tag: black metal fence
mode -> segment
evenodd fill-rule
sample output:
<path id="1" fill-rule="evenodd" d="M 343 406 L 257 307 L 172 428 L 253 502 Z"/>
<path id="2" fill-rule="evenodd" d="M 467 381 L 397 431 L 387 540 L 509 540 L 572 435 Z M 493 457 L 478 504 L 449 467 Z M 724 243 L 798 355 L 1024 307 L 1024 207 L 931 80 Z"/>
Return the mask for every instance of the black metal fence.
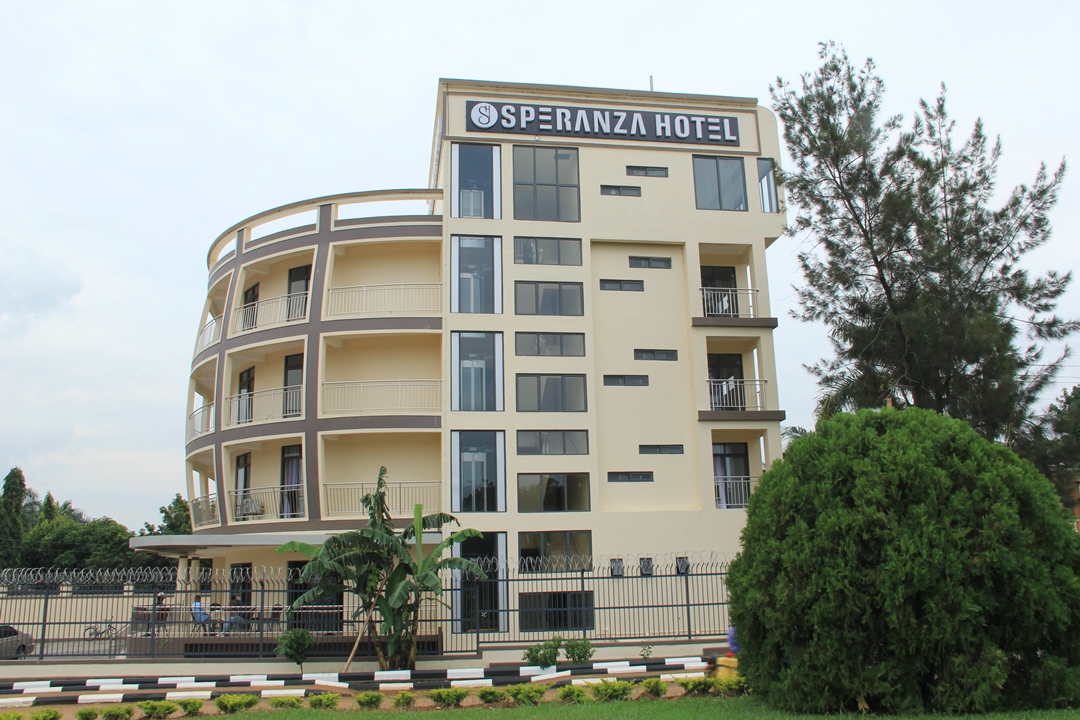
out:
<path id="1" fill-rule="evenodd" d="M 7 653 L 35 658 L 165 658 L 272 657 L 278 636 L 289 628 L 304 627 L 318 639 L 311 657 L 342 657 L 349 654 L 363 621 L 355 596 L 330 597 L 290 612 L 293 601 L 307 590 L 296 568 L 241 568 L 213 572 L 154 570 L 74 571 L 47 569 L 21 569 L 0 571 L 0 636 L 9 625 L 20 637 Z M 489 563 L 486 580 L 454 571 L 443 576 L 443 596 L 425 601 L 417 634 L 419 656 L 473 655 L 487 648 L 527 646 L 556 635 L 588 638 L 594 642 L 720 641 L 727 634 L 726 562 L 694 562 L 684 557 L 663 565 L 647 558 L 632 562 L 589 558 L 560 563 L 557 571 L 530 563 Z M 364 638 L 356 656 L 373 657 L 374 649 Z"/>

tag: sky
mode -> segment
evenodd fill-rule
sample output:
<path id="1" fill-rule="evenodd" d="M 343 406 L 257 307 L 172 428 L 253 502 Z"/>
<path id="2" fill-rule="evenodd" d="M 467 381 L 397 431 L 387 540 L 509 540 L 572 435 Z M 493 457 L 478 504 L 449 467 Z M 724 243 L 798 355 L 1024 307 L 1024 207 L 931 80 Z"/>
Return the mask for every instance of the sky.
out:
<path id="1" fill-rule="evenodd" d="M 31 487 L 137 529 L 184 487 L 184 420 L 190 363 L 206 290 L 209 243 L 235 222 L 277 205 L 339 192 L 426 186 L 437 82 L 442 77 L 620 88 L 663 91 L 755 97 L 768 106 L 770 83 L 816 69 L 818 42 L 839 40 L 855 61 L 872 56 L 887 87 L 886 110 L 910 118 L 920 98 L 934 98 L 943 81 L 962 136 L 979 116 L 1004 145 L 998 192 L 1032 180 L 1040 164 L 1080 159 L 1079 102 L 1071 87 L 1080 4 L 1032 0 L 1021 7 L 1012 2 L 789 2 L 548 0 L 542 3 L 334 2 L 239 1 L 73 2 L 0 0 L 0 312 L 0 473 L 20 465 Z M 785 236 L 767 254 L 773 310 L 781 322 L 776 334 L 779 398 L 791 425 L 812 426 L 817 386 L 802 366 L 830 353 L 825 329 L 789 317 L 800 276 L 795 257 L 808 238 Z M 1054 238 L 1025 263 L 1033 271 L 1070 270 L 1080 262 L 1080 180 L 1073 171 L 1052 214 Z M 1065 316 L 1080 317 L 1080 290 L 1074 285 L 1058 306 Z M 1056 391 L 1080 381 L 1080 357 L 1070 358 Z"/>

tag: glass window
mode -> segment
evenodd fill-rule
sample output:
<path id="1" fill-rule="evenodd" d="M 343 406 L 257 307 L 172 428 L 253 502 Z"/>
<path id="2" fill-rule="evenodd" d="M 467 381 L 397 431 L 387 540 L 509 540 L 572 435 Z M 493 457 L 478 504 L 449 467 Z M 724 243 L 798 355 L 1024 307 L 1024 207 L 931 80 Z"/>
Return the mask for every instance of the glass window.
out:
<path id="1" fill-rule="evenodd" d="M 624 280 L 600 279 L 600 289 L 606 291 L 627 291 L 644 292 L 644 282 L 641 280 Z"/>
<path id="2" fill-rule="evenodd" d="M 518 533 L 520 572 L 565 572 L 591 569 L 592 552 L 590 531 L 524 532 Z"/>
<path id="3" fill-rule="evenodd" d="M 747 211 L 745 179 L 742 158 L 694 156 L 693 160 L 696 200 L 696 207 L 699 209 Z"/>
<path id="4" fill-rule="evenodd" d="M 674 444 L 670 445 L 639 445 L 639 454 L 684 454 L 684 448 L 682 444 L 677 445 Z"/>
<path id="5" fill-rule="evenodd" d="M 639 349 L 634 349 L 634 360 L 676 361 L 678 358 L 676 350 Z"/>
<path id="6" fill-rule="evenodd" d="M 522 412 L 586 412 L 586 386 L 585 375 L 526 375 L 518 374 L 517 379 L 517 411 Z"/>
<path id="7" fill-rule="evenodd" d="M 563 473 L 559 474 L 518 474 L 518 511 L 523 513 L 542 512 L 569 512 L 590 511 L 589 477 L 587 473 Z"/>
<path id="8" fill-rule="evenodd" d="M 615 196 L 641 197 L 641 190 L 640 186 L 626 186 L 600 185 L 600 195 Z"/>
<path id="9" fill-rule="evenodd" d="M 522 333 L 518 332 L 515 338 L 516 356 L 569 356 L 582 357 L 585 353 L 583 333 Z"/>
<path id="10" fill-rule="evenodd" d="M 647 375 L 604 375 L 603 379 L 605 386 L 649 386 L 649 379 Z"/>
<path id="11" fill-rule="evenodd" d="M 514 218 L 520 220 L 538 220 L 576 222 L 580 221 L 580 209 L 578 179 L 578 159 L 577 150 L 573 148 L 519 147 L 514 147 Z"/>
<path id="12" fill-rule="evenodd" d="M 634 268 L 671 269 L 673 260 L 669 257 L 651 257 L 629 256 L 629 267 Z"/>
<path id="13" fill-rule="evenodd" d="M 302 484 L 302 445 L 288 445 L 282 447 L 281 476 L 281 518 L 299 518 L 304 516 L 304 496 Z"/>
<path id="14" fill-rule="evenodd" d="M 753 481 L 750 477 L 748 443 L 713 443 L 714 480 L 715 486 L 715 501 L 717 509 L 746 508 L 753 486 Z"/>
<path id="15" fill-rule="evenodd" d="M 452 435 L 452 444 L 455 455 L 455 475 L 452 479 L 454 512 L 496 512 L 505 510 L 502 489 L 503 469 L 500 460 L 503 433 L 498 431 L 455 431 Z"/>
<path id="16" fill-rule="evenodd" d="M 502 411 L 502 386 L 501 357 L 502 335 L 498 333 L 461 333 L 452 333 L 452 351 L 456 368 L 452 381 L 452 409 L 462 411 Z"/>
<path id="17" fill-rule="evenodd" d="M 452 291 L 452 312 L 467 313 L 501 313 L 501 242 L 499 238 L 453 236 L 452 241 L 452 267 L 454 287 Z"/>
<path id="18" fill-rule="evenodd" d="M 456 184 L 452 217 L 471 218 L 495 218 L 496 206 L 498 149 L 491 145 L 463 144 L 453 145 Z"/>
<path id="19" fill-rule="evenodd" d="M 515 237 L 515 264 L 536 264 L 578 266 L 582 265 L 581 244 L 581 239 L 555 238 Z"/>
<path id="20" fill-rule="evenodd" d="M 595 614 L 594 591 L 519 593 L 519 619 L 520 629 L 524 632 L 579 631 L 592 630 L 595 626 Z"/>
<path id="21" fill-rule="evenodd" d="M 775 167 L 771 158 L 758 158 L 757 163 L 759 187 L 762 211 L 768 213 L 775 213 L 779 211 L 777 189 L 775 182 Z"/>
<path id="22" fill-rule="evenodd" d="M 583 283 L 568 283 L 517 281 L 515 285 L 515 314 L 524 315 L 579 316 L 583 315 Z"/>
<path id="23" fill-rule="evenodd" d="M 651 472 L 608 472 L 608 482 L 653 482 L 655 475 Z"/>
<path id="24" fill-rule="evenodd" d="M 588 455 L 588 436 L 586 430 L 518 430 L 517 435 L 517 454 L 522 455 Z"/>
<path id="25" fill-rule="evenodd" d="M 626 172 L 628 176 L 666 177 L 668 177 L 668 167 L 626 166 Z"/>

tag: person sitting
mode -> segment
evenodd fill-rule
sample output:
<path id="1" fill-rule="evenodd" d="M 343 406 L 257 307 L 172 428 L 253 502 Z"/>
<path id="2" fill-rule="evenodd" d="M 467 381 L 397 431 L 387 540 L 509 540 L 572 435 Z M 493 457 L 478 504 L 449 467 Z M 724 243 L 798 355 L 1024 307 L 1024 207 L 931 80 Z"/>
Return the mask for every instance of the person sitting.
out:
<path id="1" fill-rule="evenodd" d="M 248 606 L 243 603 L 238 595 L 233 595 L 229 605 L 230 611 L 230 616 L 224 625 L 222 635 L 227 635 L 230 631 L 238 629 L 244 629 L 248 627 L 250 623 L 249 615 L 250 613 Z"/>
<path id="2" fill-rule="evenodd" d="M 210 630 L 210 615 L 203 605 L 201 595 L 195 595 L 194 600 L 191 606 L 191 614 L 193 623 L 201 629 L 204 634 L 208 634 Z"/>

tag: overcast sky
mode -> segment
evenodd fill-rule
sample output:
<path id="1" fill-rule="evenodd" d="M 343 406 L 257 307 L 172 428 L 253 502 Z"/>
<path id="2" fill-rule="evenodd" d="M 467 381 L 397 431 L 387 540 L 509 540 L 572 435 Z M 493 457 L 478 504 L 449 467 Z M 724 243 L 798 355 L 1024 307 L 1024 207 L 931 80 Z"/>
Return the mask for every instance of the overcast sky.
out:
<path id="1" fill-rule="evenodd" d="M 683 92 L 756 97 L 767 105 L 769 83 L 815 69 L 818 41 L 841 40 L 856 61 L 872 55 L 888 86 L 888 110 L 906 115 L 946 81 L 952 113 L 965 133 L 978 116 L 1004 141 L 1000 186 L 1031 181 L 1040 161 L 1080 160 L 1075 79 L 1078 5 L 1062 2 L 766 2 L 477 2 L 65 2 L 0 0 L 0 409 L 0 474 L 19 464 L 32 487 L 136 529 L 183 487 L 184 422 L 188 372 L 207 282 L 205 259 L 211 241 L 237 220 L 284 203 L 341 192 L 426 185 L 438 77 L 449 77 L 637 89 Z M 828 352 L 824 330 L 789 319 L 800 238 L 785 237 L 769 250 L 781 402 L 790 424 L 811 425 L 816 386 L 801 366 Z M 1055 238 L 1028 263 L 1033 270 L 1077 266 L 1080 177 L 1073 171 L 1052 216 Z M 1080 291 L 1074 288 L 1060 305 L 1065 315 L 1080 316 Z M 1080 359 L 1072 358 L 1063 383 L 1080 381 Z"/>

